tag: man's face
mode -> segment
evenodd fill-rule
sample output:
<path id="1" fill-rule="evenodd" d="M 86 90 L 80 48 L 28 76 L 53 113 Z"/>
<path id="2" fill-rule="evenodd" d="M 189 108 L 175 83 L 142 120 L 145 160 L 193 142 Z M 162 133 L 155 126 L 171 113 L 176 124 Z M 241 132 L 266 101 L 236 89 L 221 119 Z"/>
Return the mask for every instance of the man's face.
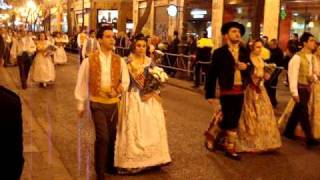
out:
<path id="1" fill-rule="evenodd" d="M 232 29 L 231 27 L 226 35 L 227 39 L 232 43 L 239 43 L 241 39 L 241 36 L 240 29 L 232 27 Z"/>
<path id="2" fill-rule="evenodd" d="M 103 34 L 103 36 L 101 40 L 100 41 L 101 45 L 106 49 L 108 50 L 112 50 L 114 46 L 115 42 L 114 38 L 113 37 L 113 32 L 110 30 L 105 30 Z"/>
<path id="3" fill-rule="evenodd" d="M 270 48 L 273 49 L 277 48 L 277 42 L 273 41 L 271 41 L 269 45 Z"/>
<path id="4" fill-rule="evenodd" d="M 316 41 L 314 37 L 309 37 L 308 41 L 306 42 L 304 42 L 304 46 L 311 50 L 312 51 L 314 51 L 315 50 L 317 46 Z"/>
<path id="5" fill-rule="evenodd" d="M 91 38 L 94 38 L 95 36 L 95 32 L 92 32 L 90 35 Z"/>

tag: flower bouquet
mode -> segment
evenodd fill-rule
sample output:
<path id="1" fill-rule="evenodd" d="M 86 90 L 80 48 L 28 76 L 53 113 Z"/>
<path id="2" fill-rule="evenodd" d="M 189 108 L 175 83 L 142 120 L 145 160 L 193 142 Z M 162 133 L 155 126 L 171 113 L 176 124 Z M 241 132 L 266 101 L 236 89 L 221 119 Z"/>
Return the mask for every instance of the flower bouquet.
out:
<path id="1" fill-rule="evenodd" d="M 54 51 L 56 51 L 57 48 L 55 46 L 51 45 L 47 47 L 44 53 L 44 56 L 49 56 L 53 55 Z"/>
<path id="2" fill-rule="evenodd" d="M 148 97 L 148 95 L 155 94 L 159 94 L 161 86 L 168 80 L 168 76 L 161 67 L 154 66 L 146 69 L 144 83 L 143 87 L 140 92 L 141 97 Z"/>

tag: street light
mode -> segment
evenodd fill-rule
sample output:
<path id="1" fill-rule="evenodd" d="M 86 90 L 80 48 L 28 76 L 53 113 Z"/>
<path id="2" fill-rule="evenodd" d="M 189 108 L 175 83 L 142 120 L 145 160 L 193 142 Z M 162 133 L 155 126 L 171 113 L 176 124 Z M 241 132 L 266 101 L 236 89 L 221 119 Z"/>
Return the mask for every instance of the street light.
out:
<path id="1" fill-rule="evenodd" d="M 169 5 L 169 7 L 167 9 L 168 15 L 172 17 L 175 17 L 177 14 L 178 10 L 176 5 L 171 5 L 173 4 Z"/>
<path id="2" fill-rule="evenodd" d="M 30 10 L 35 11 L 37 8 L 37 6 L 33 0 L 29 0 L 27 3 L 27 6 Z"/>

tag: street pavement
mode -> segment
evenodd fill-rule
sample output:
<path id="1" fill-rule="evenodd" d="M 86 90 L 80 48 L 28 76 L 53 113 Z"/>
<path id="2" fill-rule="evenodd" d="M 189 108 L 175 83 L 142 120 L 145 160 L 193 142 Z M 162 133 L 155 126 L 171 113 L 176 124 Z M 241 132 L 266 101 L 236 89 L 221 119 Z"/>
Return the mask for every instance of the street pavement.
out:
<path id="1" fill-rule="evenodd" d="M 208 152 L 204 147 L 204 138 L 203 133 L 209 125 L 212 109 L 204 99 L 201 90 L 192 90 L 190 82 L 172 79 L 162 92 L 163 104 L 166 116 L 170 151 L 173 160 L 171 164 L 165 167 L 133 176 L 105 176 L 109 180 L 147 180 L 151 179 L 156 180 L 185 180 L 189 179 L 202 180 L 235 180 L 239 179 L 244 180 L 248 179 L 259 180 L 269 179 L 292 180 L 315 180 L 320 179 L 320 148 L 307 149 L 302 141 L 293 141 L 283 138 L 283 147 L 276 152 L 259 154 L 243 154 L 242 162 L 234 161 L 227 158 L 221 153 Z M 76 103 L 73 95 L 78 67 L 77 56 L 68 54 L 69 64 L 56 67 L 56 81 L 54 85 L 46 89 L 35 86 L 21 91 L 17 67 L 6 68 L 6 72 L 0 72 L 0 83 L 8 87 L 18 93 L 22 99 L 24 111 L 24 137 L 26 164 L 22 179 L 46 180 L 51 179 L 58 180 L 81 179 L 93 179 L 94 175 L 93 164 L 93 151 L 94 133 L 92 121 L 89 120 L 88 115 L 82 119 L 78 119 L 76 112 Z M 283 110 L 289 98 L 287 87 L 280 85 L 279 96 L 279 105 L 275 112 L 278 117 Z"/>

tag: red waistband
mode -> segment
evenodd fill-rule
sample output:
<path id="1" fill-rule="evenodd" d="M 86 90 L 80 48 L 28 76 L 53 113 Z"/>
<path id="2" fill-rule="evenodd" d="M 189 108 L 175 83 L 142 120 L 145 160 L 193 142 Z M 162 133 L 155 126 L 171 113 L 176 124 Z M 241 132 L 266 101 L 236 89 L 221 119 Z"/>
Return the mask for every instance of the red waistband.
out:
<path id="1" fill-rule="evenodd" d="M 300 84 L 298 84 L 298 88 L 305 89 L 309 89 L 310 87 L 310 85 Z"/>
<path id="2" fill-rule="evenodd" d="M 243 94 L 243 86 L 241 85 L 234 85 L 232 89 L 227 89 L 229 90 L 224 89 L 220 89 L 220 96 L 223 95 L 232 95 Z"/>

